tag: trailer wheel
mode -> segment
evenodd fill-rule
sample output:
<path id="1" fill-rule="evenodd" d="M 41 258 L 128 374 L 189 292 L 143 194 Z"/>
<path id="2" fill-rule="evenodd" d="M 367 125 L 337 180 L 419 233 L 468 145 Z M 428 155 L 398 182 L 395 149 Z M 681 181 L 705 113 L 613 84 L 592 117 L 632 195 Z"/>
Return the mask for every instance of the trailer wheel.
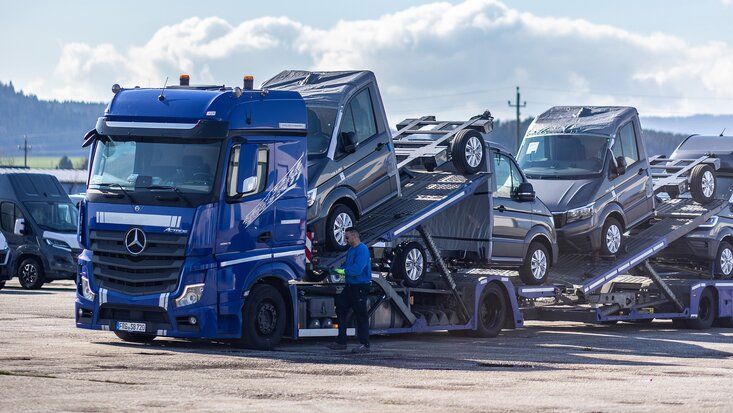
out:
<path id="1" fill-rule="evenodd" d="M 711 327 L 715 320 L 717 307 L 715 302 L 715 298 L 712 292 L 709 288 L 705 288 L 701 293 L 697 310 L 698 316 L 696 319 L 691 319 L 685 320 L 686 327 L 690 329 L 707 329 Z"/>
<path id="2" fill-rule="evenodd" d="M 413 241 L 396 247 L 391 267 L 393 276 L 397 279 L 403 280 L 404 284 L 409 287 L 417 287 L 422 281 L 426 271 L 427 263 L 426 254 L 424 249 L 420 243 Z"/>
<path id="3" fill-rule="evenodd" d="M 282 296 L 276 288 L 267 284 L 261 284 L 253 287 L 245 301 L 243 313 L 242 338 L 236 343 L 243 347 L 260 350 L 271 350 L 278 345 L 284 333 L 286 321 L 286 307 Z"/>
<path id="4" fill-rule="evenodd" d="M 326 220 L 326 239 L 327 247 L 333 251 L 343 251 L 347 249 L 348 245 L 345 239 L 345 230 L 350 227 L 354 226 L 356 221 L 354 213 L 350 208 L 342 204 L 338 204 L 333 207 Z"/>
<path id="5" fill-rule="evenodd" d="M 715 272 L 716 278 L 725 279 L 730 279 L 733 275 L 733 247 L 728 241 L 721 241 L 716 257 L 715 266 Z"/>
<path id="6" fill-rule="evenodd" d="M 454 165 L 463 175 L 472 175 L 482 170 L 485 163 L 486 153 L 485 149 L 486 145 L 482 136 L 478 131 L 470 129 L 464 129 L 456 134 L 453 141 L 451 156 Z"/>
<path id="7" fill-rule="evenodd" d="M 38 259 L 30 257 L 23 260 L 17 268 L 17 274 L 20 284 L 24 289 L 31 290 L 40 289 L 45 281 L 43 268 Z"/>
<path id="8" fill-rule="evenodd" d="M 123 331 L 119 331 L 115 330 L 114 332 L 117 337 L 125 342 L 142 343 L 144 344 L 153 342 L 156 337 L 156 334 L 139 333 Z"/>
<path id="9" fill-rule="evenodd" d="M 478 309 L 476 316 L 477 320 L 476 330 L 472 331 L 472 335 L 479 337 L 488 338 L 497 336 L 503 327 L 507 313 L 506 299 L 501 287 L 495 283 L 489 283 L 483 290 L 479 300 Z"/>
<path id="10" fill-rule="evenodd" d="M 521 280 L 525 283 L 531 285 L 539 285 L 544 283 L 548 276 L 549 264 L 547 249 L 541 242 L 532 242 L 528 249 L 527 254 L 522 265 L 519 269 L 519 275 Z"/>
<path id="11" fill-rule="evenodd" d="M 717 183 L 714 169 L 709 165 L 705 164 L 701 164 L 693 167 L 690 177 L 692 199 L 701 204 L 706 204 L 712 201 L 714 197 Z"/>
<path id="12" fill-rule="evenodd" d="M 622 227 L 618 220 L 613 217 L 609 217 L 604 224 L 601 235 L 601 249 L 600 253 L 603 255 L 616 255 L 621 251 L 623 244 L 623 232 Z"/>

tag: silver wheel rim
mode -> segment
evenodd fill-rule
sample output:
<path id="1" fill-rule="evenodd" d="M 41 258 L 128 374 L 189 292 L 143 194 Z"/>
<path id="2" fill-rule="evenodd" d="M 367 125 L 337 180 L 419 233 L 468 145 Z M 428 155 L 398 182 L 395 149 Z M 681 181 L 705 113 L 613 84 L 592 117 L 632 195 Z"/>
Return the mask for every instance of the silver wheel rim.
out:
<path id="1" fill-rule="evenodd" d="M 614 254 L 618 251 L 620 246 L 621 240 L 621 234 L 619 228 L 615 225 L 611 225 L 608 229 L 606 235 L 606 244 L 608 251 Z"/>
<path id="2" fill-rule="evenodd" d="M 726 248 L 721 252 L 720 263 L 720 267 L 723 274 L 727 276 L 733 271 L 733 253 L 730 249 Z"/>
<path id="3" fill-rule="evenodd" d="M 701 185 L 702 183 L 702 192 L 705 197 L 711 197 L 715 190 L 715 185 L 713 173 L 709 171 L 705 171 L 703 175 Z"/>
<path id="4" fill-rule="evenodd" d="M 410 249 L 405 260 L 405 272 L 408 278 L 413 281 L 416 281 L 420 279 L 424 266 L 424 260 L 423 255 L 420 250 L 416 249 Z"/>
<path id="5" fill-rule="evenodd" d="M 482 160 L 483 155 L 482 146 L 480 140 L 476 137 L 470 137 L 465 147 L 465 157 L 468 165 L 473 168 L 478 167 Z"/>
<path id="6" fill-rule="evenodd" d="M 532 255 L 531 260 L 531 270 L 532 274 L 535 279 L 539 280 L 543 279 L 546 272 L 547 266 L 547 262 L 545 253 L 541 250 L 537 248 Z"/>
<path id="7" fill-rule="evenodd" d="M 30 285 L 36 282 L 38 274 L 37 270 L 35 266 L 31 264 L 27 264 L 23 266 L 22 273 L 23 278 L 26 282 L 26 284 Z"/>
<path id="8" fill-rule="evenodd" d="M 345 233 L 346 229 L 353 226 L 353 222 L 351 218 L 348 213 L 342 212 L 337 215 L 334 221 L 333 232 L 334 237 L 338 245 L 342 246 L 346 245 L 345 237 Z"/>

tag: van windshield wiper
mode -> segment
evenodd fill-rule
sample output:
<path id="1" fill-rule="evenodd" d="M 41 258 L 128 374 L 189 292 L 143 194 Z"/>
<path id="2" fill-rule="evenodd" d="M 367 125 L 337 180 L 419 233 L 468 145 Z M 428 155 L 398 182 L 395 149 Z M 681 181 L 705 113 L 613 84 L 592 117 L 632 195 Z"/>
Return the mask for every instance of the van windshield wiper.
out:
<path id="1" fill-rule="evenodd" d="M 158 185 L 150 185 L 152 186 L 139 187 L 143 189 L 158 190 L 170 190 L 174 191 L 178 198 L 186 202 L 189 207 L 193 207 L 193 203 L 185 196 L 183 194 L 180 189 L 174 186 Z"/>
<path id="2" fill-rule="evenodd" d="M 101 184 L 96 184 L 100 187 L 105 187 L 110 188 L 115 187 L 121 190 L 127 198 L 128 197 L 133 203 L 137 204 L 137 203 L 133 197 L 131 196 L 129 192 L 127 192 L 123 186 L 117 183 L 99 183 Z"/>

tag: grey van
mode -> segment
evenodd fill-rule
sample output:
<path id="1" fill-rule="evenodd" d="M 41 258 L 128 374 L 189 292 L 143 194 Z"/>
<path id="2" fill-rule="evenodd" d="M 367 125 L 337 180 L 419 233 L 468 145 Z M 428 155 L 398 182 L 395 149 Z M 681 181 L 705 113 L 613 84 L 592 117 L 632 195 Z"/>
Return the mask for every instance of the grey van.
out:
<path id="1" fill-rule="evenodd" d="M 519 165 L 535 188 L 537 194 L 552 211 L 561 249 L 599 252 L 603 255 L 616 255 L 623 247 L 623 233 L 653 216 L 654 206 L 653 185 L 637 111 L 631 107 L 560 106 L 552 108 L 535 118 L 525 135 L 517 156 Z"/>
<path id="2" fill-rule="evenodd" d="M 399 176 L 391 136 L 381 98 L 374 74 L 368 71 L 321 72 L 299 71 L 284 71 L 262 84 L 262 88 L 298 91 L 306 102 L 308 127 L 308 219 L 309 227 L 316 231 L 316 240 L 324 240 L 329 250 L 345 250 L 347 246 L 344 236 L 345 229 L 356 224 L 361 216 L 400 193 Z"/>
<path id="3" fill-rule="evenodd" d="M 17 276 L 22 287 L 26 289 L 39 289 L 45 282 L 60 279 L 75 279 L 77 266 L 76 261 L 81 250 L 77 240 L 78 211 L 56 178 L 51 175 L 27 173 L 0 173 L 0 229 L 8 244 L 10 257 L 9 268 L 6 279 Z"/>

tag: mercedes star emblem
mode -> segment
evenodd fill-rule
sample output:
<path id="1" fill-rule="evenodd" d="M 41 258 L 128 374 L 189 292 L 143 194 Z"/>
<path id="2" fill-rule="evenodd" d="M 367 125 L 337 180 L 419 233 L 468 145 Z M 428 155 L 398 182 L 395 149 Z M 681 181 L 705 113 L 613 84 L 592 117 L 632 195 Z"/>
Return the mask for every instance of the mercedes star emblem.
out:
<path id="1" fill-rule="evenodd" d="M 124 241 L 125 242 L 125 246 L 128 252 L 133 255 L 137 255 L 141 254 L 144 250 L 146 246 L 146 236 L 142 229 L 138 228 L 132 228 L 126 233 Z"/>

